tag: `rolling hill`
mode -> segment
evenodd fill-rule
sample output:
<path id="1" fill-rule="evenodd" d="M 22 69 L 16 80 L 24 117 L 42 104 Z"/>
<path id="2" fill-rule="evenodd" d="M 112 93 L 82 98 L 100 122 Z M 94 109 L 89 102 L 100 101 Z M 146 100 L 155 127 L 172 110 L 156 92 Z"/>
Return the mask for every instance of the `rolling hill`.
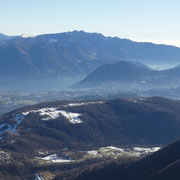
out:
<path id="1" fill-rule="evenodd" d="M 166 88 L 172 88 L 176 87 L 176 89 L 179 85 L 179 80 L 180 70 L 179 66 L 170 69 L 164 70 L 153 70 L 142 64 L 136 64 L 135 62 L 119 61 L 119 62 L 107 64 L 100 66 L 81 81 L 73 86 L 73 87 L 78 88 L 101 88 L 103 89 L 104 87 L 109 88 L 113 87 L 111 88 L 127 89 L 134 88 L 134 90 L 141 89 Z"/>
<path id="2" fill-rule="evenodd" d="M 78 102 L 76 103 L 63 101 L 57 102 L 44 103 L 17 110 L 1 116 L 0 121 L 1 138 L 3 139 L 0 145 L 3 148 L 8 148 L 9 150 L 25 152 L 30 151 L 32 152 L 42 148 L 58 149 L 66 147 L 71 148 L 86 148 L 99 147 L 111 145 L 144 144 L 168 144 L 180 136 L 180 120 L 179 122 L 180 105 L 179 101 L 170 100 L 161 98 L 135 98 L 133 99 L 122 99 L 102 101 L 84 102 Z M 15 141 L 12 145 L 10 142 L 11 138 Z M 56 146 L 52 146 L 52 144 L 56 144 Z"/>
<path id="3" fill-rule="evenodd" d="M 149 152 L 153 152 L 173 141 L 180 137 L 180 102 L 177 100 L 172 100 L 159 97 L 152 97 L 150 98 L 127 98 L 110 100 L 92 101 L 64 101 L 48 102 L 22 108 L 3 115 L 0 118 L 0 177 L 6 177 L 6 179 L 23 179 L 32 178 L 35 174 L 39 173 L 45 177 L 52 177 L 60 174 L 64 176 L 68 170 L 82 171 L 87 165 L 96 164 L 107 160 L 111 160 L 115 158 L 126 164 L 130 165 L 141 156 L 145 156 Z M 164 170 L 156 175 L 160 176 L 167 172 L 165 168 Z M 178 166 L 178 162 L 172 166 L 172 172 L 174 167 Z M 140 165 L 132 165 L 132 172 L 135 166 L 142 166 L 140 162 Z"/>

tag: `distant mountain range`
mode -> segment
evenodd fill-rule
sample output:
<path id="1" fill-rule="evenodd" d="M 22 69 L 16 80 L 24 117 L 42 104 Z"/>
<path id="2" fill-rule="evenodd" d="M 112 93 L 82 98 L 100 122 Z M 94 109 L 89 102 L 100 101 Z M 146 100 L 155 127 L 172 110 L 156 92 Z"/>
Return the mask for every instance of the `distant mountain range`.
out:
<path id="1" fill-rule="evenodd" d="M 135 86 L 134 90 L 135 89 L 142 88 L 148 89 L 155 88 L 165 88 L 178 87 L 180 82 L 179 78 L 180 74 L 180 67 L 178 66 L 174 68 L 166 70 L 163 70 L 159 71 L 151 69 L 144 65 L 139 63 L 123 61 L 119 61 L 119 62 L 107 64 L 101 66 L 91 73 L 81 81 L 73 87 L 86 88 L 95 88 L 99 87 L 100 88 L 108 87 L 118 88 L 122 89 L 125 88 L 124 86 L 130 87 Z"/>
<path id="2" fill-rule="evenodd" d="M 7 82 L 9 82 L 8 87 L 9 89 L 15 87 L 20 89 L 24 84 L 26 85 L 31 84 L 31 87 L 41 84 L 42 89 L 44 89 L 45 85 L 53 86 L 49 82 L 59 78 L 59 86 L 63 86 L 62 79 L 70 78 L 69 81 L 72 84 L 87 75 L 100 66 L 109 63 L 114 63 L 122 60 L 142 62 L 148 64 L 175 64 L 179 63 L 180 57 L 180 48 L 172 46 L 152 44 L 153 43 L 140 43 L 125 39 L 106 37 L 101 34 L 95 33 L 87 33 L 83 31 L 74 31 L 70 32 L 57 34 L 49 34 L 37 36 L 33 38 L 29 37 L 25 38 L 21 37 L 11 38 L 9 39 L 6 35 L 1 35 L 0 46 L 0 79 L 1 87 L 7 87 Z M 3 41 L 4 38 L 9 40 Z M 56 81 L 54 85 L 58 84 Z M 65 80 L 66 84 L 67 80 Z"/>

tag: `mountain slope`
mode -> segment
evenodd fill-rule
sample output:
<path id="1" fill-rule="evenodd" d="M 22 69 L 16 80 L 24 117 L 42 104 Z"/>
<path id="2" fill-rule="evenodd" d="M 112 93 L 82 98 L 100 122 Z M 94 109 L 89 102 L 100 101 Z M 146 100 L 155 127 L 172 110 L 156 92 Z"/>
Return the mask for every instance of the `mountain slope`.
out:
<path id="1" fill-rule="evenodd" d="M 107 177 L 112 176 L 108 169 L 122 177 L 128 177 L 135 172 L 138 178 L 155 176 L 156 174 L 159 176 L 166 174 L 166 169 L 172 169 L 174 172 L 178 166 L 178 162 L 175 162 L 180 148 L 174 150 L 173 146 L 168 147 L 159 154 L 157 153 L 134 163 L 134 161 L 147 154 L 147 152 L 153 152 L 157 150 L 161 147 L 179 138 L 180 136 L 180 101 L 167 99 L 159 97 L 151 98 L 129 98 L 98 101 L 66 101 L 48 102 L 22 108 L 0 116 L 0 178 L 8 177 L 10 179 L 32 179 L 35 174 L 39 173 L 44 177 L 53 177 L 59 174 L 63 176 L 68 175 L 73 168 L 73 177 L 86 169 L 86 165 L 93 165 L 101 162 L 106 164 L 106 160 L 120 159 L 120 164 L 107 166 Z M 164 157 L 172 151 L 173 155 Z M 147 165 L 148 169 L 140 171 Z M 155 160 L 156 166 L 152 165 Z"/>
<path id="2" fill-rule="evenodd" d="M 178 180 L 180 178 L 179 174 L 180 166 L 180 159 L 178 159 L 178 160 L 168 165 L 164 168 L 150 176 L 148 179 L 149 180 L 167 180 L 171 179 Z"/>
<path id="3" fill-rule="evenodd" d="M 174 140 L 180 136 L 180 123 L 179 119 L 180 115 L 180 102 L 161 98 L 145 98 L 143 99 L 121 99 L 104 101 L 86 102 L 58 102 L 44 103 L 17 110 L 1 116 L 0 124 L 1 142 L 0 147 L 15 151 L 26 152 L 35 152 L 39 149 L 57 149 L 66 147 L 75 149 L 84 148 L 86 149 L 95 147 L 110 146 L 108 145 L 117 146 L 139 144 L 139 145 L 146 144 L 146 145 L 151 144 L 166 144 Z M 179 104 L 176 108 L 169 107 L 169 104 Z M 156 101 L 163 103 L 156 104 Z M 10 143 L 12 139 L 15 143 Z"/>
<path id="4" fill-rule="evenodd" d="M 101 168 L 96 167 L 91 169 L 89 167 L 89 170 L 82 173 L 77 177 L 75 177 L 71 179 L 77 180 L 81 180 L 85 179 L 90 180 L 102 179 L 104 180 L 113 178 L 114 180 L 118 179 L 131 180 L 168 180 L 173 179 L 178 180 L 180 177 L 179 171 L 180 169 L 179 163 L 180 159 L 180 140 L 177 141 L 158 151 L 146 157 L 131 164 L 119 165 L 118 163 L 114 163 L 107 165 L 109 166 L 99 167 Z M 57 177 L 56 180 L 58 179 Z"/>
<path id="5" fill-rule="evenodd" d="M 151 77 L 155 74 L 154 71 L 143 66 L 137 65 L 133 63 L 124 61 L 120 61 L 118 62 L 113 64 L 109 64 L 103 65 L 91 73 L 83 80 L 77 85 L 82 86 L 88 86 L 102 84 L 108 82 L 106 83 L 117 82 L 135 82 L 149 79 L 149 77 Z"/>
<path id="6" fill-rule="evenodd" d="M 5 39 L 7 39 L 7 36 L 3 34 L 0 33 L 0 40 Z"/>
<path id="7" fill-rule="evenodd" d="M 144 62 L 151 64 L 162 64 L 171 62 L 177 64 L 180 58 L 180 48 L 163 45 L 158 45 L 150 43 L 138 43 L 125 39 L 106 37 L 100 34 L 94 33 L 86 33 L 82 31 L 73 31 L 73 32 L 54 34 L 49 34 L 37 36 L 33 38 L 27 38 L 19 37 L 6 41 L 0 42 L 0 70 L 1 74 L 0 83 L 6 87 L 7 87 L 6 81 L 9 81 L 11 86 L 21 88 L 24 84 L 28 85 L 31 81 L 40 82 L 44 79 L 49 85 L 49 81 L 60 79 L 59 86 L 63 86 L 62 79 L 71 77 L 72 81 L 71 84 L 78 79 L 74 78 L 82 78 L 94 70 L 101 65 L 108 63 L 113 63 L 123 59 L 126 60 Z M 15 86 L 16 84 L 22 82 L 22 85 Z M 32 82 L 32 88 L 36 83 Z M 53 83 L 57 85 L 57 82 Z"/>
<path id="8" fill-rule="evenodd" d="M 104 88 L 104 86 L 113 86 L 111 87 L 116 88 L 118 87 L 123 89 L 125 84 L 126 85 L 130 87 L 133 85 L 137 89 L 139 88 L 137 87 L 147 88 L 151 89 L 161 87 L 159 88 L 167 87 L 169 88 L 178 86 L 180 72 L 180 68 L 178 67 L 177 67 L 170 69 L 159 71 L 150 69 L 142 64 L 137 64 L 133 62 L 121 61 L 115 63 L 103 65 L 101 66 L 91 73 L 81 81 L 74 86 L 74 87 L 81 88 L 88 88 L 95 87 Z"/>
<path id="9" fill-rule="evenodd" d="M 12 39 L 18 37 L 16 36 L 8 36 L 4 34 L 0 33 L 0 40 L 7 40 Z"/>

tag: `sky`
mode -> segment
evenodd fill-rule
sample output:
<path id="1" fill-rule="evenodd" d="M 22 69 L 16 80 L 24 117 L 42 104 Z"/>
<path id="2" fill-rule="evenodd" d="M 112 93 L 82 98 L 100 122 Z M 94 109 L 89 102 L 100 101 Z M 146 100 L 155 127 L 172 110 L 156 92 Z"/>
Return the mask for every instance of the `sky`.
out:
<path id="1" fill-rule="evenodd" d="M 96 32 L 101 33 L 106 36 L 118 36 L 116 37 L 131 39 L 137 41 L 148 41 L 158 43 L 172 44 L 180 47 L 180 0 L 0 0 L 0 32 L 9 35 L 20 35 L 22 34 L 33 35 L 64 32 L 76 30 L 83 30 L 87 32 Z"/>

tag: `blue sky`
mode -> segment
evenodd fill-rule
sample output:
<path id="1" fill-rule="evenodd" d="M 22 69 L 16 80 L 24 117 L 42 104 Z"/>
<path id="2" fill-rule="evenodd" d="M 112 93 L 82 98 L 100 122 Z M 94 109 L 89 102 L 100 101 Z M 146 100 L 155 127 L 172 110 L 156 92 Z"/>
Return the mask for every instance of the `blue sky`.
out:
<path id="1" fill-rule="evenodd" d="M 53 33 L 77 30 L 83 30 L 89 32 L 98 32 L 108 36 L 117 36 L 122 38 L 126 38 L 139 41 L 150 41 L 160 43 L 174 44 L 180 46 L 180 0 L 0 0 L 0 33 L 4 33 L 10 35 L 16 35 L 25 34 L 34 35 L 48 33 Z"/>

